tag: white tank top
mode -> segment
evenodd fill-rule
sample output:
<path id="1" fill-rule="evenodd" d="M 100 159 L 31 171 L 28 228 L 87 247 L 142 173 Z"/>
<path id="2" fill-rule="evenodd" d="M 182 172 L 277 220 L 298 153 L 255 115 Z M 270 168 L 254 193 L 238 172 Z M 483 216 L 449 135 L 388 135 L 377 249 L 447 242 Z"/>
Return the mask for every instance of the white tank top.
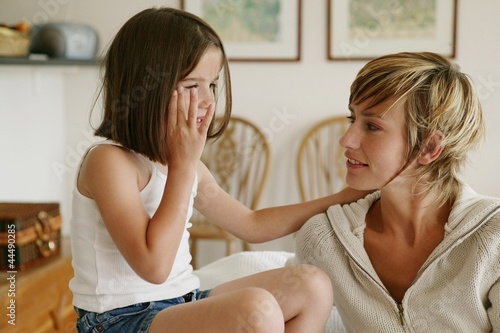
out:
<path id="1" fill-rule="evenodd" d="M 177 297 L 185 294 L 200 286 L 199 278 L 192 274 L 191 257 L 189 250 L 189 233 L 187 229 L 191 226 L 189 222 L 193 211 L 193 204 L 197 189 L 197 179 L 195 179 L 192 191 L 186 225 L 178 251 L 169 278 L 162 284 L 152 284 L 139 277 L 128 264 L 121 254 L 111 238 L 103 222 L 95 201 L 81 194 L 75 184 L 73 192 L 71 227 L 70 233 L 71 237 L 72 261 L 75 276 L 70 282 L 70 288 L 73 293 L 73 305 L 84 310 L 99 313 L 133 304 Z M 161 200 L 167 177 L 160 172 L 151 161 L 151 178 L 140 194 L 143 203 L 150 217 L 154 214 Z M 110 141 L 103 141 L 95 144 L 89 150 L 100 144 L 107 144 L 120 145 Z"/>

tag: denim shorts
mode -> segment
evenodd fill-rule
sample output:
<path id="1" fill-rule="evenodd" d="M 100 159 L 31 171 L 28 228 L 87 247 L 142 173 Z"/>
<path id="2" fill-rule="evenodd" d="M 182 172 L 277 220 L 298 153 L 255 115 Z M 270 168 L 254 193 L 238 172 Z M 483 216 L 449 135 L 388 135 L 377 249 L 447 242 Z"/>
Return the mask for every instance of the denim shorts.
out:
<path id="1" fill-rule="evenodd" d="M 197 289 L 185 295 L 170 299 L 165 300 L 140 303 L 107 311 L 103 313 L 98 313 L 90 312 L 74 307 L 78 317 L 76 325 L 78 333 L 147 333 L 150 326 L 156 314 L 164 309 L 172 306 L 202 299 L 208 297 L 211 290 L 205 290 L 201 291 Z"/>

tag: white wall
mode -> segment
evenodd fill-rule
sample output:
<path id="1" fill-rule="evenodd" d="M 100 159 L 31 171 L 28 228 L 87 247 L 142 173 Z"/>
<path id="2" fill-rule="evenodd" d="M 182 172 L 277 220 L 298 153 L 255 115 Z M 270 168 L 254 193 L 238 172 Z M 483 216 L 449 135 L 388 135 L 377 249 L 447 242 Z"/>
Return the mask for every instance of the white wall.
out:
<path id="1" fill-rule="evenodd" d="M 0 200 L 60 200 L 67 220 L 70 214 L 70 196 L 76 160 L 88 144 L 89 136 L 88 115 L 96 93 L 98 75 L 96 68 L 48 69 L 0 66 L 0 171 Z M 261 207 L 297 202 L 299 197 L 295 178 L 295 156 L 299 139 L 312 124 L 328 116 L 348 114 L 346 109 L 350 84 L 365 61 L 342 61 L 334 62 L 326 60 L 326 0 L 302 0 L 302 60 L 297 63 L 231 63 L 234 98 L 234 113 L 248 118 L 270 133 L 273 155 L 271 176 L 262 201 Z M 486 142 L 481 150 L 472 157 L 466 176 L 469 182 L 477 191 L 489 195 L 500 197 L 500 155 L 496 146 L 500 139 L 500 132 L 496 128 L 500 122 L 500 114 L 497 109 L 500 104 L 500 44 L 496 41 L 500 29 L 500 0 L 482 0 L 480 7 L 473 1 L 461 0 L 458 8 L 457 61 L 476 83 L 483 105 L 488 131 Z M 0 22 L 13 23 L 24 17 L 35 23 L 48 19 L 52 21 L 63 20 L 89 23 L 99 31 L 102 49 L 125 20 L 140 9 L 154 5 L 170 5 L 178 8 L 178 1 L 157 1 L 41 0 L 34 2 L 23 0 L 0 0 Z M 294 250 L 291 236 L 265 244 L 255 245 L 256 249 Z M 64 173 L 62 182 L 48 165 L 62 164 Z M 204 251 L 201 262 L 209 261 L 219 255 Z M 217 251 L 223 249 L 211 247 Z"/>
<path id="2" fill-rule="evenodd" d="M 47 71 L 43 68 L 39 69 L 7 67 L 0 67 L 0 200 L 9 201 L 41 200 L 52 201 L 59 201 L 64 195 L 62 184 L 51 170 L 52 161 L 64 159 L 63 144 L 65 140 L 65 129 L 66 115 L 64 107 L 65 90 L 63 85 L 64 77 L 62 72 Z"/>

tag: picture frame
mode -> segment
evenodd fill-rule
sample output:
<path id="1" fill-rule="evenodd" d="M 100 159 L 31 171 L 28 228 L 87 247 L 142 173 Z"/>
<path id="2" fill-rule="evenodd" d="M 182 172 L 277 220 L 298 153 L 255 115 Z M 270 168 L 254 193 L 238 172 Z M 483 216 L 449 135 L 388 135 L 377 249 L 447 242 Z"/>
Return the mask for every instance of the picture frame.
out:
<path id="1" fill-rule="evenodd" d="M 230 61 L 240 61 L 245 62 L 254 61 L 277 62 L 298 62 L 301 58 L 301 24 L 302 16 L 301 12 L 302 0 L 277 0 L 269 1 L 263 5 L 260 1 L 252 0 L 181 0 L 181 9 L 192 13 L 200 17 L 210 24 L 215 29 L 222 39 L 227 54 Z"/>
<path id="2" fill-rule="evenodd" d="M 449 58 L 455 58 L 456 50 L 457 0 L 422 0 L 418 1 L 410 0 L 327 0 L 327 60 L 369 60 L 385 54 L 408 51 L 413 52 L 427 51 L 437 53 Z"/>

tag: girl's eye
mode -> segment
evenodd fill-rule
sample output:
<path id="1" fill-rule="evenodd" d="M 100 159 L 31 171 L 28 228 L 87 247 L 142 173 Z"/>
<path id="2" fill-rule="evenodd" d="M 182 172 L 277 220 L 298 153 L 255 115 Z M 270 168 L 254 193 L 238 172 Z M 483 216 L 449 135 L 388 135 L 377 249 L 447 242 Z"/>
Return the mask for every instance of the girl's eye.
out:
<path id="1" fill-rule="evenodd" d="M 352 116 L 348 116 L 345 118 L 347 118 L 349 123 L 352 124 L 353 124 L 355 120 L 354 116 L 350 115 Z"/>
<path id="2" fill-rule="evenodd" d="M 194 85 L 186 86 L 185 89 L 189 89 L 198 88 L 198 85 L 196 84 Z"/>

